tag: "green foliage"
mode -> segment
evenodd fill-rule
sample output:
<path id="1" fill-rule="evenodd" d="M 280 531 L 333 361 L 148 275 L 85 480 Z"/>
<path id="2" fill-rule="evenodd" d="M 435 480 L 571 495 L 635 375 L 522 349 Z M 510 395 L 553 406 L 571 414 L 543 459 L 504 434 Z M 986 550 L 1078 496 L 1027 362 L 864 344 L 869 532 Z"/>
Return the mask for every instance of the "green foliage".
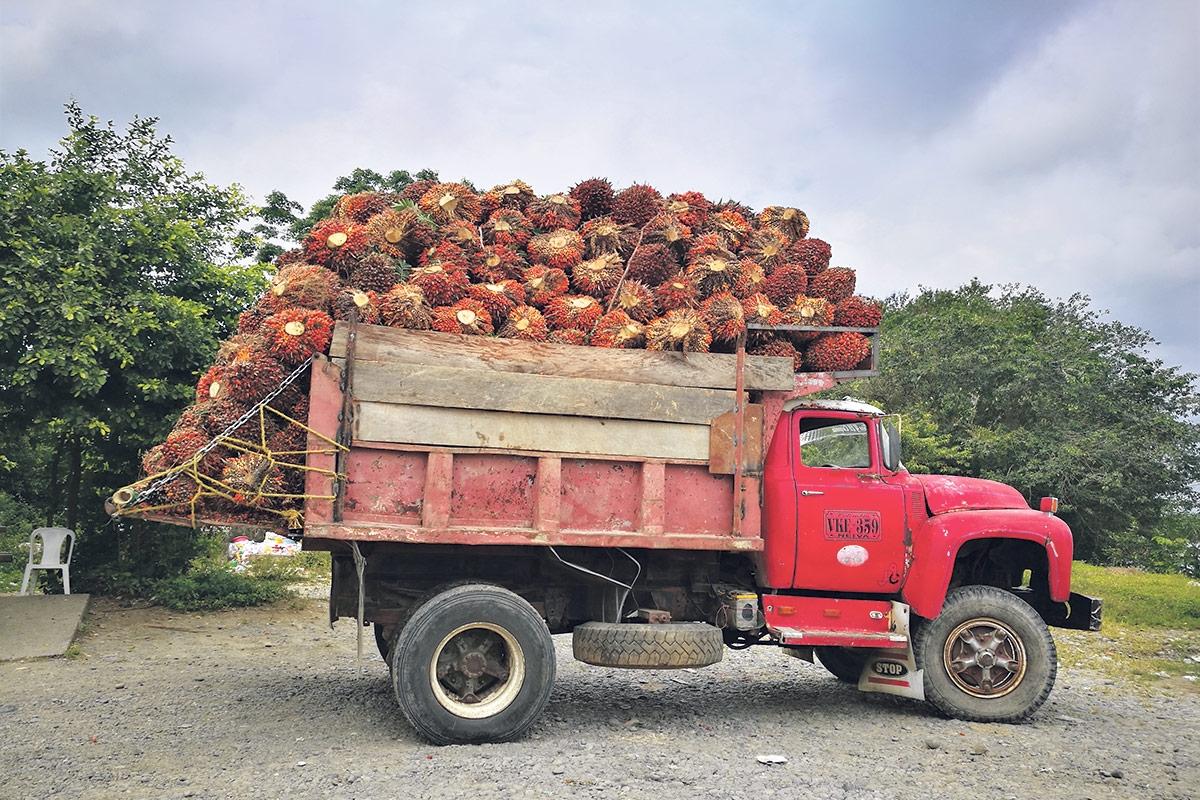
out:
<path id="1" fill-rule="evenodd" d="M 1150 530 L 1148 535 L 1137 529 L 1110 537 L 1102 556 L 1105 563 L 1113 565 L 1135 567 L 1159 573 L 1181 573 L 1194 578 L 1200 578 L 1200 514 L 1167 514 Z"/>
<path id="2" fill-rule="evenodd" d="M 905 465 L 999 480 L 1014 486 L 1032 500 L 1047 494 L 1061 498 L 1061 514 L 1075 531 L 1078 556 L 1100 560 L 1125 538 L 1149 540 L 1165 514 L 1196 507 L 1200 496 L 1193 482 L 1200 469 L 1200 400 L 1195 377 L 1145 355 L 1153 340 L 1146 331 L 1103 319 L 1079 294 L 1065 301 L 1051 301 L 1034 289 L 1011 286 L 994 288 L 974 281 L 954 291 L 925 290 L 915 296 L 890 297 L 881 330 L 881 375 L 853 388 L 862 398 L 905 416 Z"/>
<path id="3" fill-rule="evenodd" d="M 234 239 L 238 225 L 251 211 L 237 187 L 212 186 L 170 154 L 171 138 L 157 135 L 155 118 L 135 118 L 122 133 L 87 116 L 72 102 L 65 108 L 70 131 L 48 162 L 34 160 L 26 151 L 0 152 L 0 419 L 0 469 L 5 470 L 6 491 L 17 501 L 41 510 L 42 522 L 74 528 L 81 534 L 75 559 L 100 569 L 100 561 L 117 551 L 103 525 L 102 497 L 137 477 L 140 452 L 162 440 L 179 411 L 193 398 L 196 378 L 210 363 L 220 341 L 234 332 L 238 312 L 266 287 L 261 267 L 235 263 Z"/>
<path id="4" fill-rule="evenodd" d="M 246 574 L 260 579 L 277 581 L 290 584 L 328 582 L 331 576 L 331 559 L 329 553 L 323 552 L 302 551 L 293 555 L 280 555 L 262 554 L 247 558 Z"/>
<path id="5" fill-rule="evenodd" d="M 356 168 L 350 175 L 339 177 L 332 186 L 335 192 L 315 202 L 307 215 L 301 216 L 304 207 L 287 198 L 285 194 L 277 190 L 268 195 L 266 205 L 260 210 L 260 217 L 264 224 L 258 232 L 277 239 L 290 239 L 298 242 L 319 222 L 329 217 L 336 203 L 343 195 L 371 191 L 398 193 L 413 182 L 425 180 L 438 180 L 438 172 L 424 168 L 414 174 L 404 170 L 394 170 L 385 176 L 371 169 Z"/>
<path id="6" fill-rule="evenodd" d="M 234 607 L 256 606 L 275 602 L 291 595 L 284 581 L 235 573 L 221 566 L 209 566 L 189 573 L 160 581 L 156 585 L 154 595 L 157 602 L 172 609 L 182 611 L 208 611 Z"/>
<path id="7" fill-rule="evenodd" d="M 1077 561 L 1073 566 L 1072 589 L 1087 595 L 1103 597 L 1104 602 L 1103 614 L 1105 622 L 1111 621 L 1134 627 L 1155 627 L 1182 630 L 1200 630 L 1200 587 L 1195 580 L 1181 574 L 1156 574 L 1134 569 L 1097 567 Z"/>
<path id="8" fill-rule="evenodd" d="M 219 530 L 198 530 L 133 518 L 114 519 L 103 531 L 103 536 L 95 536 L 90 547 L 77 562 L 73 570 L 73 579 L 77 574 L 82 585 L 97 593 L 122 596 L 146 596 L 152 593 L 158 581 L 165 577 L 182 575 L 198 563 L 216 562 L 223 558 L 226 542 L 224 532 Z"/>
<path id="9" fill-rule="evenodd" d="M 906 468 L 915 473 L 936 474 L 966 474 L 970 462 L 966 448 L 954 441 L 951 435 L 941 430 L 936 419 L 929 413 L 918 409 L 902 415 L 902 459 Z"/>
<path id="10" fill-rule="evenodd" d="M 0 563 L 0 592 L 17 591 L 20 587 L 24 569 L 28 559 L 28 546 L 31 533 L 35 528 L 40 527 L 35 509 L 5 492 L 0 491 L 0 528 L 4 528 L 0 535 L 0 552 L 12 553 L 13 563 Z"/>
<path id="11" fill-rule="evenodd" d="M 328 581 L 331 569 L 329 553 L 302 552 L 293 556 L 255 555 L 247 559 L 245 571 L 236 571 L 232 562 L 228 562 L 225 555 L 226 533 L 219 531 L 205 533 L 212 546 L 194 560 L 188 573 L 153 582 L 152 593 L 156 601 L 173 609 L 185 611 L 211 610 L 271 603 L 295 595 L 289 587 L 296 584 Z"/>

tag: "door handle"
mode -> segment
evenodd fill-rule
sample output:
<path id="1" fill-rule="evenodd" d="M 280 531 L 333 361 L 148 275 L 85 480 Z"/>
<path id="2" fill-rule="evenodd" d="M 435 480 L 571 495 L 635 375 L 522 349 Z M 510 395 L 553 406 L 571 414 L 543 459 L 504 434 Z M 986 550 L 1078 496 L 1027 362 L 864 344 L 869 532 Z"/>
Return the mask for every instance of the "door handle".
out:
<path id="1" fill-rule="evenodd" d="M 801 490 L 801 496 L 820 496 L 825 494 L 821 491 L 808 490 Z"/>

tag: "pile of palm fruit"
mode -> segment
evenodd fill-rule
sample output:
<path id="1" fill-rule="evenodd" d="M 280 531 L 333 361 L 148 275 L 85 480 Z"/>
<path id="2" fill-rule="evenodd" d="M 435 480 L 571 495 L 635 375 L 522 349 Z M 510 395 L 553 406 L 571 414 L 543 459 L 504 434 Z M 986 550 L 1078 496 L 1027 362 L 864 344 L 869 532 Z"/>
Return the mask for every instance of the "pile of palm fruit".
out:
<path id="1" fill-rule="evenodd" d="M 298 248 L 280 255 L 270 288 L 239 318 L 239 333 L 223 344 L 211 369 L 199 380 L 196 402 L 187 409 L 166 441 L 144 455 L 146 475 L 175 475 L 155 488 L 155 507 L 230 521 L 263 522 L 279 514 L 295 525 L 303 486 L 303 470 L 285 468 L 304 462 L 307 409 L 305 380 L 277 391 L 289 374 L 315 353 L 328 352 L 334 320 L 355 317 L 359 323 L 610 348 L 732 353 L 740 335 L 747 332 L 747 353 L 791 358 L 797 372 L 853 371 L 870 353 L 869 339 L 855 331 L 821 332 L 822 327 L 874 328 L 880 323 L 880 305 L 855 294 L 855 271 L 830 265 L 831 245 L 809 235 L 809 218 L 798 208 L 771 206 L 758 213 L 734 201 L 712 202 L 696 191 L 665 195 L 639 183 L 616 193 L 607 179 L 582 180 L 566 193 L 540 196 L 519 179 L 481 193 L 462 183 L 415 181 L 398 194 L 371 192 L 343 196 L 327 219 L 314 226 Z M 747 331 L 747 324 L 809 326 L 805 331 Z M 265 412 L 244 420 L 245 413 L 274 391 Z"/>

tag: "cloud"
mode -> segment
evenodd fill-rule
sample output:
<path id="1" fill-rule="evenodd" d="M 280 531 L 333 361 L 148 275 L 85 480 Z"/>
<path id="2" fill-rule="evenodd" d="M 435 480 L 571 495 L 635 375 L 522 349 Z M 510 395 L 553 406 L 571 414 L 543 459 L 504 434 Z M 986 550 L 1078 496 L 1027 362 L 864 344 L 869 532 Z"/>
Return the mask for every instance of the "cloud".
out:
<path id="1" fill-rule="evenodd" d="M 887 288 L 899 289 L 916 283 L 947 288 L 975 276 L 994 283 L 1023 282 L 1060 297 L 1082 291 L 1121 321 L 1141 327 L 1172 343 L 1159 354 L 1194 371 L 1200 368 L 1198 306 L 1200 187 L 1200 159 L 1196 136 L 1200 99 L 1196 6 L 1163 4 L 1153 16 L 1134 4 L 1104 3 L 1081 12 L 1008 67 L 932 135 L 898 153 L 894 164 L 859 177 L 870 196 L 860 209 L 840 209 L 831 224 L 837 241 L 849 244 L 848 256 L 873 274 L 882 265 Z"/>
<path id="2" fill-rule="evenodd" d="M 833 243 L 835 262 L 858 268 L 860 290 L 879 296 L 919 286 L 954 287 L 970 279 L 1031 284 L 1056 297 L 1084 291 L 1121 321 L 1149 329 L 1165 341 L 1160 355 L 1200 372 L 1196 323 L 1200 198 L 1200 7 L 1188 0 L 1083 2 L 966 4 L 949 0 L 776 3 L 510 3 L 256 2 L 163 3 L 9 0 L 0 23 L 0 147 L 42 153 L 65 133 L 60 105 L 74 95 L 86 112 L 123 124 L 135 115 L 158 116 L 186 163 L 220 184 L 238 182 L 256 199 L 277 188 L 307 205 L 326 194 L 336 178 L 362 166 L 379 170 L 431 168 L 487 186 L 521 176 L 541 192 L 559 191 L 586 177 L 606 176 L 619 186 L 646 181 L 666 191 L 695 190 L 752 204 L 797 204 L 813 219 L 813 234 Z"/>

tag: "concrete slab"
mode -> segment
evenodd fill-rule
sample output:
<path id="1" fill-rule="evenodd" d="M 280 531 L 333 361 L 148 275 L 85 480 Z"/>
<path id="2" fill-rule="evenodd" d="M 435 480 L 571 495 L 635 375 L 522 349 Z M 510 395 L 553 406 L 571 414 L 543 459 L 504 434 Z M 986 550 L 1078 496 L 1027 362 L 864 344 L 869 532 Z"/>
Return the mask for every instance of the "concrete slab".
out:
<path id="1" fill-rule="evenodd" d="M 10 595 L 0 596 L 0 661 L 64 655 L 69 647 L 84 613 L 90 596 L 86 594 L 66 595 L 34 595 L 22 596 Z"/>

